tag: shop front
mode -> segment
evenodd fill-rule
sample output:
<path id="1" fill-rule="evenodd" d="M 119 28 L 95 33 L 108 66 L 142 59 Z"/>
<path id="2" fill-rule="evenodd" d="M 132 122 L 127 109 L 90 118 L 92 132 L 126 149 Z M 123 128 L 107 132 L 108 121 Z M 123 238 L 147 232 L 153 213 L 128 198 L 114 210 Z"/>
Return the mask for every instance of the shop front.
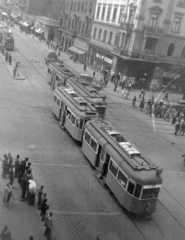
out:
<path id="1" fill-rule="evenodd" d="M 73 46 L 69 46 L 71 45 L 69 44 L 68 52 L 72 54 L 73 55 L 73 59 L 74 59 L 84 64 L 86 63 L 87 49 L 87 43 L 84 41 L 77 38 L 73 40 L 75 41 L 74 42 Z"/>
<path id="2" fill-rule="evenodd" d="M 95 46 L 91 45 L 89 45 L 89 50 L 88 63 L 92 66 L 99 71 L 110 70 L 112 69 L 113 60 L 113 56 L 110 51 L 104 50 L 101 49 Z"/>

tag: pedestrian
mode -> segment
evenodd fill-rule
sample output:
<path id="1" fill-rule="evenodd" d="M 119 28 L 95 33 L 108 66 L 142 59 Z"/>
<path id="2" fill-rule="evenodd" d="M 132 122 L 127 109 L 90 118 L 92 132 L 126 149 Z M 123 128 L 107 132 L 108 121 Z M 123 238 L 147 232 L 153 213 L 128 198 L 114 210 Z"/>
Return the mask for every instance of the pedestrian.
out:
<path id="1" fill-rule="evenodd" d="M 10 53 L 8 58 L 9 62 L 10 66 L 12 63 L 12 55 Z"/>
<path id="2" fill-rule="evenodd" d="M 51 42 L 51 49 L 53 49 L 53 42 Z"/>
<path id="3" fill-rule="evenodd" d="M 41 186 L 39 190 L 38 188 L 38 210 L 40 210 L 41 201 L 43 193 L 44 186 Z"/>
<path id="4" fill-rule="evenodd" d="M 164 100 L 168 101 L 168 94 L 169 94 L 167 90 L 163 99 Z"/>
<path id="5" fill-rule="evenodd" d="M 14 66 L 13 72 L 13 76 L 15 79 L 17 72 L 17 68 L 18 67 Z"/>
<path id="6" fill-rule="evenodd" d="M 182 136 L 184 136 L 185 130 L 185 123 L 184 120 L 181 124 L 179 134 L 183 133 L 182 134 Z"/>
<path id="7" fill-rule="evenodd" d="M 84 67 L 84 71 L 86 71 L 86 67 L 87 67 L 85 62 Z"/>
<path id="8" fill-rule="evenodd" d="M 7 190 L 7 196 L 6 201 L 8 209 L 9 207 L 9 203 L 12 197 L 14 201 L 15 201 L 12 191 L 12 187 L 10 183 L 8 183 L 7 186 L 8 187 Z"/>
<path id="9" fill-rule="evenodd" d="M 144 96 L 143 95 L 144 90 L 142 88 L 139 95 L 139 99 L 140 99 Z"/>
<path id="10" fill-rule="evenodd" d="M 3 169 L 2 174 L 2 178 L 5 178 L 8 173 L 8 164 L 9 166 L 8 162 L 8 158 L 6 154 L 4 154 L 4 158 L 2 162 L 2 167 Z"/>
<path id="11" fill-rule="evenodd" d="M 14 163 L 15 165 L 15 178 L 18 178 L 19 174 L 20 160 L 19 161 L 20 155 L 17 155 L 17 156 Z"/>
<path id="12" fill-rule="evenodd" d="M 26 199 L 26 194 L 28 182 L 26 176 L 26 174 L 23 174 L 21 181 L 21 187 L 22 193 L 20 201 L 21 199 L 21 201 L 25 201 Z"/>
<path id="13" fill-rule="evenodd" d="M 6 51 L 5 56 L 5 61 L 8 62 L 8 54 L 9 56 L 8 51 Z"/>
<path id="14" fill-rule="evenodd" d="M 13 159 L 10 153 L 8 153 L 7 157 L 8 155 L 8 172 L 9 174 L 9 170 L 13 162 Z"/>
<path id="15" fill-rule="evenodd" d="M 25 168 L 25 172 L 26 174 L 31 171 L 29 170 L 32 170 L 31 167 L 31 162 L 28 162 L 27 166 Z"/>
<path id="16" fill-rule="evenodd" d="M 28 200 L 28 204 L 33 206 L 35 203 L 35 197 L 37 189 L 36 182 L 32 179 L 30 179 L 29 182 L 29 187 Z"/>
<path id="17" fill-rule="evenodd" d="M 5 225 L 3 230 L 0 235 L 0 239 L 3 240 L 12 240 L 11 234 L 10 230 L 9 230 L 7 225 Z"/>
<path id="18" fill-rule="evenodd" d="M 140 110 L 143 110 L 144 108 L 144 97 L 143 97 L 140 103 Z"/>
<path id="19" fill-rule="evenodd" d="M 135 95 L 132 101 L 132 105 L 134 108 L 137 100 L 136 96 Z"/>
<path id="20" fill-rule="evenodd" d="M 174 135 L 177 135 L 180 129 L 180 122 L 178 121 L 175 125 L 175 130 Z"/>
<path id="21" fill-rule="evenodd" d="M 41 212 L 41 214 L 40 214 L 42 218 L 42 222 L 43 221 L 45 220 L 46 212 L 49 208 L 49 205 L 47 203 L 47 199 L 44 199 L 42 203 L 41 204 L 40 208 Z"/>
<path id="22" fill-rule="evenodd" d="M 96 71 L 94 69 L 93 73 L 93 77 L 95 77 Z"/>
<path id="23" fill-rule="evenodd" d="M 9 169 L 9 178 L 11 186 L 13 187 L 14 179 L 15 178 L 14 165 L 11 165 Z"/>
<path id="24" fill-rule="evenodd" d="M 44 235 L 46 236 L 48 240 L 51 240 L 52 236 L 52 232 L 53 222 L 53 218 L 52 220 L 53 216 L 53 213 L 51 212 L 48 214 L 47 215 L 45 219 L 45 225 L 46 227 Z"/>

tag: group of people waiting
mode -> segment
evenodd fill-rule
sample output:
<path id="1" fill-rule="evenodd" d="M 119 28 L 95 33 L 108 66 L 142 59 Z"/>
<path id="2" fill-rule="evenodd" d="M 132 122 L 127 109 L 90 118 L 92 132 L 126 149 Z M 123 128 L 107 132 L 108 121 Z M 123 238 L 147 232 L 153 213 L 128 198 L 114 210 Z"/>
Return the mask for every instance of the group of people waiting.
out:
<path id="1" fill-rule="evenodd" d="M 52 236 L 52 232 L 53 220 L 52 221 L 53 214 L 52 212 L 48 212 L 49 210 L 49 206 L 47 202 L 47 195 L 44 191 L 44 186 L 42 186 L 37 190 L 37 186 L 35 181 L 34 180 L 32 170 L 31 163 L 27 157 L 23 160 L 21 162 L 20 157 L 20 155 L 17 155 L 15 160 L 14 161 L 10 153 L 6 154 L 4 154 L 4 158 L 2 162 L 2 178 L 6 178 L 8 176 L 9 181 L 6 186 L 4 190 L 4 192 L 3 203 L 4 201 L 9 209 L 9 203 L 11 199 L 11 198 L 15 201 L 12 190 L 13 189 L 14 179 L 17 178 L 22 191 L 21 198 L 20 196 L 20 201 L 28 201 L 29 206 L 30 205 L 35 205 L 35 197 L 38 193 L 37 197 L 38 201 L 37 206 L 40 211 L 40 216 L 41 214 L 42 221 L 44 221 L 45 231 L 44 235 L 46 236 L 48 240 L 51 240 Z"/>

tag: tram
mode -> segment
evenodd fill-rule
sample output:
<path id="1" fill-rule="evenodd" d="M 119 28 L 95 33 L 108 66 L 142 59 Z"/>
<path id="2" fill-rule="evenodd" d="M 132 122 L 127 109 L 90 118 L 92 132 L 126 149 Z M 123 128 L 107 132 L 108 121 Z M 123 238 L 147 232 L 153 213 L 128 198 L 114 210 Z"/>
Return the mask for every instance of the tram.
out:
<path id="1" fill-rule="evenodd" d="M 90 104 L 82 97 L 73 90 L 69 88 L 65 88 L 61 86 L 61 87 L 56 87 L 53 93 L 52 110 L 55 115 L 58 119 L 61 126 L 65 127 L 65 128 L 76 141 L 82 142 L 83 135 L 85 124 L 88 120 L 92 119 L 97 117 L 97 112 L 95 108 Z"/>
<path id="2" fill-rule="evenodd" d="M 96 109 L 98 114 L 98 117 L 104 119 L 105 117 L 107 104 L 106 99 L 106 95 L 103 94 L 99 92 L 93 87 L 89 84 L 84 81 L 83 82 L 83 78 L 78 78 L 74 77 L 67 79 L 66 85 L 74 90 L 85 98 L 85 100 L 92 104 Z"/>
<path id="3" fill-rule="evenodd" d="M 111 123 L 101 119 L 97 119 L 86 122 L 82 145 L 82 151 L 94 168 L 97 176 L 99 178 L 106 184 L 115 196 L 119 203 L 127 210 L 137 215 L 143 214 L 150 216 L 155 211 L 159 193 L 162 183 L 161 170 L 156 166 L 147 158 L 142 155 L 126 138 L 121 135 Z"/>
<path id="4" fill-rule="evenodd" d="M 13 51 L 14 49 L 14 40 L 12 32 L 12 30 L 10 29 L 6 30 L 2 29 L 0 31 L 0 40 L 5 49 L 8 50 Z"/>
<path id="5" fill-rule="evenodd" d="M 68 77 L 72 77 L 76 75 L 75 74 L 65 67 L 62 62 L 57 61 L 55 62 L 50 62 L 48 67 L 47 76 L 47 81 L 52 85 L 50 86 L 54 89 L 59 86 L 63 85 L 63 86 L 65 85 L 64 82 Z"/>

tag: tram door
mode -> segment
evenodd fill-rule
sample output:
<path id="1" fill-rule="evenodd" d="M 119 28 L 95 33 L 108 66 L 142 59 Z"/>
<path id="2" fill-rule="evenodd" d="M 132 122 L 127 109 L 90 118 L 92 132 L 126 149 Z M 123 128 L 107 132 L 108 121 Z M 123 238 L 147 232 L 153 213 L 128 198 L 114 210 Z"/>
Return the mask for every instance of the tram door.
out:
<path id="1" fill-rule="evenodd" d="M 59 122 L 60 120 L 60 125 L 64 126 L 63 125 L 65 124 L 65 120 L 66 116 L 67 106 L 65 106 L 65 105 L 62 101 L 61 103 L 61 109 L 59 119 L 60 119 Z"/>
<path id="2" fill-rule="evenodd" d="M 110 161 L 110 157 L 108 153 L 102 148 L 100 156 L 99 166 L 98 168 L 101 173 L 102 173 L 102 177 L 106 177 L 108 169 L 109 161 Z"/>

